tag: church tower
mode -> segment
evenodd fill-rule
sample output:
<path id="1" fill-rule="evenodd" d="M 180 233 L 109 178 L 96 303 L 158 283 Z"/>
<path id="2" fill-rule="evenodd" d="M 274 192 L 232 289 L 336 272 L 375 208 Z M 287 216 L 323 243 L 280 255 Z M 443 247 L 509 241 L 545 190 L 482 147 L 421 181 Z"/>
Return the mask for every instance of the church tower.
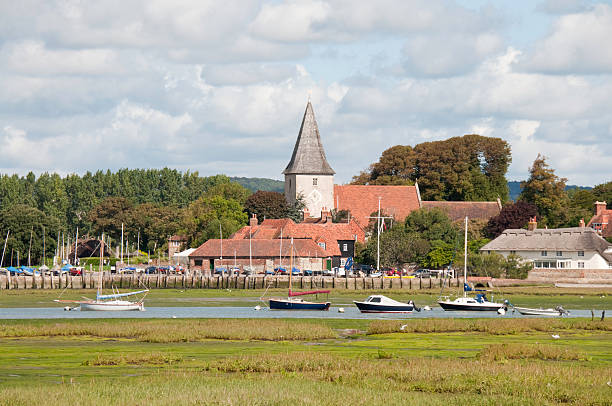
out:
<path id="1" fill-rule="evenodd" d="M 326 159 L 314 113 L 311 103 L 308 101 L 301 126 L 291 159 L 289 163 L 283 172 L 285 176 L 285 196 L 290 205 L 296 201 L 297 196 L 302 195 L 309 215 L 313 217 L 320 217 L 322 209 L 331 210 L 333 203 L 334 184 L 333 179 L 334 171 L 329 164 Z"/>

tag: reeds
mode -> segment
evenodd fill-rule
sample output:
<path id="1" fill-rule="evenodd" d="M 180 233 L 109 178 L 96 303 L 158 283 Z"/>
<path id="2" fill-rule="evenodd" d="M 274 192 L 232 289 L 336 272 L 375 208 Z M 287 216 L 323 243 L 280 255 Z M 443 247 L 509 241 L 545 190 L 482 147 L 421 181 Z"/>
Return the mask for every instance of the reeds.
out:
<path id="1" fill-rule="evenodd" d="M 295 340 L 315 340 L 337 337 L 336 333 L 328 326 L 310 323 L 278 320 L 226 319 L 190 320 L 132 320 L 62 322 L 58 323 L 41 322 L 0 323 L 0 337 L 63 337 L 86 336 L 102 338 L 120 338 L 155 343 L 192 342 L 208 339 L 231 340 L 259 340 L 272 341 Z"/>
<path id="2" fill-rule="evenodd" d="M 83 366 L 107 366 L 130 365 L 170 365 L 182 361 L 182 357 L 156 352 L 155 353 L 139 354 L 128 354 L 114 355 L 98 354 L 93 360 L 87 360 L 82 363 Z"/>
<path id="3" fill-rule="evenodd" d="M 481 350 L 478 357 L 479 359 L 491 361 L 503 361 L 513 359 L 529 359 L 561 361 L 584 361 L 589 359 L 584 352 L 569 348 L 552 345 L 538 344 L 526 344 L 504 343 L 502 344 L 494 344 L 488 345 Z"/>
<path id="4" fill-rule="evenodd" d="M 582 319 L 414 319 L 401 321 L 385 320 L 372 321 L 368 329 L 368 334 L 381 334 L 398 332 L 409 333 L 439 333 L 462 332 L 479 332 L 496 335 L 516 334 L 526 332 L 541 332 L 569 330 L 600 331 L 612 331 L 612 320 L 608 319 L 603 321 L 593 321 Z"/>

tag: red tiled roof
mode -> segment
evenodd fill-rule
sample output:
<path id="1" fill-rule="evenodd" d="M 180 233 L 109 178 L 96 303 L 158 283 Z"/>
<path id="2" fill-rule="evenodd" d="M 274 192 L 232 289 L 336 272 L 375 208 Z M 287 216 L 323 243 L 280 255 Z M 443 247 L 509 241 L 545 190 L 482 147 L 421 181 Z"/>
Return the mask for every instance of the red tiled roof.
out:
<path id="1" fill-rule="evenodd" d="M 221 243 L 223 246 L 223 253 L 228 257 L 234 257 L 234 251 L 237 258 L 249 258 L 249 240 L 239 239 L 230 240 L 211 239 L 204 243 L 188 256 L 191 258 L 195 257 L 202 258 L 219 258 L 221 251 Z M 291 253 L 290 248 L 291 245 L 289 240 L 272 239 L 270 240 L 251 240 L 251 258 L 278 258 L 281 250 L 284 257 L 289 257 Z M 328 256 L 323 249 L 310 239 L 294 239 L 294 257 L 313 257 L 324 258 Z"/>
<path id="2" fill-rule="evenodd" d="M 187 241 L 187 237 L 182 235 L 174 235 L 169 238 L 169 241 L 177 241 L 182 242 Z"/>
<path id="3" fill-rule="evenodd" d="M 487 220 L 499 214 L 501 210 L 500 204 L 497 202 L 472 202 L 450 201 L 421 201 L 422 207 L 429 208 L 438 208 L 446 212 L 453 221 L 465 218 L 466 216 L 471 219 L 482 219 Z"/>
<path id="4" fill-rule="evenodd" d="M 603 209 L 599 215 L 594 215 L 588 223 L 587 226 L 592 228 L 596 230 L 605 238 L 612 236 L 612 226 L 611 222 L 612 218 L 612 210 L 608 209 Z"/>
<path id="5" fill-rule="evenodd" d="M 389 215 L 393 215 L 399 221 L 403 220 L 411 212 L 420 208 L 418 193 L 416 186 L 389 186 L 367 185 L 334 185 L 334 202 L 337 210 L 349 210 L 352 216 L 362 228 L 367 227 L 370 221 L 369 216 L 378 210 L 378 199 L 381 198 L 381 206 L 383 212 Z"/>
<path id="6" fill-rule="evenodd" d="M 326 256 L 337 256 L 341 255 L 338 243 L 339 240 L 347 240 L 365 242 L 365 233 L 361 227 L 353 220 L 348 223 L 334 223 L 330 222 L 320 223 L 301 223 L 297 224 L 290 219 L 266 219 L 261 225 L 253 226 L 251 237 L 253 240 L 272 239 L 279 239 L 282 234 L 283 239 L 309 239 L 317 243 L 325 243 L 325 252 Z M 250 226 L 245 226 L 232 235 L 229 239 L 248 240 Z"/>

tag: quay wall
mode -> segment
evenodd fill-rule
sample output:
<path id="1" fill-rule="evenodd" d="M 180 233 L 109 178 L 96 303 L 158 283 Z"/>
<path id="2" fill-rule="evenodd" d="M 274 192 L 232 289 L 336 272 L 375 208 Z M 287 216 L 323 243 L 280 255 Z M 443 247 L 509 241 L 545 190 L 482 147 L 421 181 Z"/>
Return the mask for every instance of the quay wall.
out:
<path id="1" fill-rule="evenodd" d="M 171 275 L 111 274 L 105 273 L 103 277 L 103 288 L 138 289 L 145 287 L 153 289 L 162 288 L 227 289 L 247 289 L 288 288 L 289 280 L 288 276 L 211 276 L 194 274 L 188 275 Z M 462 278 L 445 279 L 439 278 L 424 279 L 414 278 L 375 278 L 365 277 L 353 278 L 313 276 L 298 276 L 292 278 L 292 285 L 294 289 L 327 289 L 372 290 L 397 289 L 415 290 L 420 289 L 433 289 L 447 287 L 457 287 L 463 284 Z M 99 282 L 99 274 L 95 272 L 77 276 L 71 276 L 66 274 L 59 276 L 16 276 L 0 275 L 0 290 L 9 289 L 97 289 Z"/>

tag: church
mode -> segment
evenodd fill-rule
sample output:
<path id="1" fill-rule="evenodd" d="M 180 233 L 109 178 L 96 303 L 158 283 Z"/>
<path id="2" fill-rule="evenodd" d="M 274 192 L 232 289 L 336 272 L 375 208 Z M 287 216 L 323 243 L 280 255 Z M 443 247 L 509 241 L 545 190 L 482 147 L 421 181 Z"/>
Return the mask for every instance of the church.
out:
<path id="1" fill-rule="evenodd" d="M 334 185 L 334 171 L 327 160 L 313 108 L 312 103 L 308 101 L 291 159 L 283 172 L 285 179 L 284 189 L 286 200 L 292 205 L 300 195 L 306 206 L 304 213 L 304 222 L 324 217 L 326 213 L 332 210 L 347 210 L 352 218 L 364 229 L 368 226 L 371 214 L 377 211 L 380 203 L 381 210 L 387 215 L 393 216 L 396 220 L 401 221 L 413 211 L 423 207 L 438 208 L 446 212 L 453 221 L 466 217 L 488 219 L 500 213 L 501 205 L 499 199 L 494 202 L 459 202 L 421 201 L 418 184 L 411 186 L 349 185 Z"/>

